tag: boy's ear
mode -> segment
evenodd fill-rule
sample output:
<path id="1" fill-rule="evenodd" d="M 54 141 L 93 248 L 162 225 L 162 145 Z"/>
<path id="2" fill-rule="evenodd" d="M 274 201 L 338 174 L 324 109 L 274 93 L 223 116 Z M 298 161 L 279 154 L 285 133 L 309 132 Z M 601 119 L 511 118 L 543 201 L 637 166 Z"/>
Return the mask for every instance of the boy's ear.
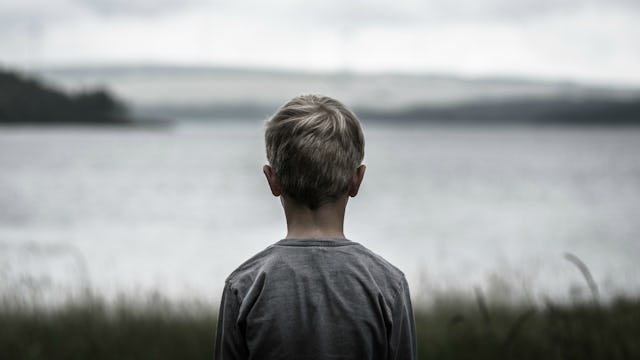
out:
<path id="1" fill-rule="evenodd" d="M 356 173 L 354 175 L 351 186 L 349 190 L 349 196 L 354 197 L 357 195 L 361 184 L 365 173 L 366 168 L 367 167 L 363 164 L 356 169 Z"/>
<path id="2" fill-rule="evenodd" d="M 264 165 L 263 168 L 263 173 L 264 173 L 268 183 L 271 191 L 274 196 L 280 196 L 282 193 L 280 186 L 274 171 L 273 170 L 269 165 Z"/>

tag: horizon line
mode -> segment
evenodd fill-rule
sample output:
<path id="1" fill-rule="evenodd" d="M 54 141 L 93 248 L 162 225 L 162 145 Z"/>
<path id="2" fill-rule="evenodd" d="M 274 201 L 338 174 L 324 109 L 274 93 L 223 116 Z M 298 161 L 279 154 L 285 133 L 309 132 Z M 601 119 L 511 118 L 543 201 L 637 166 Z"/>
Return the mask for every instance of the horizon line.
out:
<path id="1" fill-rule="evenodd" d="M 416 78 L 449 79 L 472 82 L 482 82 L 486 81 L 525 84 L 548 84 L 564 86 L 570 86 L 632 90 L 640 90 L 640 83 L 629 83 L 617 81 L 605 81 L 589 79 L 582 79 L 566 76 L 539 76 L 521 73 L 477 73 L 457 72 L 449 70 L 419 70 L 415 69 L 407 70 L 394 69 L 368 70 L 348 68 L 324 69 L 319 69 L 299 67 L 286 67 L 245 64 L 235 64 L 221 63 L 217 64 L 201 63 L 139 61 L 123 62 L 83 62 L 55 63 L 21 66 L 0 61 L 0 69 L 30 73 L 80 71 L 92 71 L 161 70 L 184 71 L 217 71 L 255 73 L 300 76 L 344 76 L 365 77 L 388 76 Z"/>

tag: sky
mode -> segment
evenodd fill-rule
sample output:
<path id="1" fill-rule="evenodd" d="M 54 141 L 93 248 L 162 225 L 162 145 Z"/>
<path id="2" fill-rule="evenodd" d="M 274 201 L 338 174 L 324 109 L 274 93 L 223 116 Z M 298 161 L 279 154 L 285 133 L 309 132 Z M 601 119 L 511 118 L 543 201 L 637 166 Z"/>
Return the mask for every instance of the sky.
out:
<path id="1" fill-rule="evenodd" d="M 307 1 L 287 0 L 1 0 L 0 5 L 0 65 L 30 70 L 55 66 L 138 65 L 142 64 L 250 67 L 321 71 L 440 73 L 468 76 L 512 76 L 640 87 L 640 0 L 342 0 Z"/>

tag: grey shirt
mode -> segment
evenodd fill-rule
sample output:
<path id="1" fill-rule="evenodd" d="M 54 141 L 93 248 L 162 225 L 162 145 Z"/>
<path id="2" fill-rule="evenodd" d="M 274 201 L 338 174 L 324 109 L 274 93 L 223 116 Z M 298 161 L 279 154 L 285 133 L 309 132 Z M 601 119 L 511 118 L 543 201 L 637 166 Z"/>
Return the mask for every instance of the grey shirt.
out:
<path id="1" fill-rule="evenodd" d="M 219 360 L 241 359 L 416 359 L 415 327 L 408 286 L 403 273 L 385 260 L 359 244 L 345 239 L 284 239 L 262 251 L 244 263 L 227 278 L 222 297 L 217 327 L 215 357 Z"/>

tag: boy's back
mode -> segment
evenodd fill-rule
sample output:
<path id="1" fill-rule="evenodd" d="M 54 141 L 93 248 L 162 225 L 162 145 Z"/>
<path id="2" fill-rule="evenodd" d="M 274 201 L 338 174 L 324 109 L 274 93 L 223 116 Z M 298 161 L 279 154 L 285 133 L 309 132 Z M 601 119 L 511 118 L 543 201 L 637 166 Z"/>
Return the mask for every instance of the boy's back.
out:
<path id="1" fill-rule="evenodd" d="M 345 211 L 349 198 L 357 195 L 365 173 L 364 156 L 364 135 L 357 116 L 336 99 L 317 95 L 301 95 L 285 103 L 266 123 L 265 146 L 268 163 L 262 168 L 272 194 L 280 199 L 287 223 L 286 238 L 264 250 L 243 264 L 228 277 L 222 297 L 216 339 L 216 359 L 302 360 L 307 359 L 416 359 L 415 329 L 408 287 L 402 272 L 359 244 L 347 240 L 343 231 Z"/>
<path id="2" fill-rule="evenodd" d="M 415 345 L 413 317 L 406 280 L 402 272 L 358 243 L 343 239 L 284 239 L 264 250 L 243 264 L 228 277 L 220 310 L 217 337 L 216 359 L 415 359 Z"/>

